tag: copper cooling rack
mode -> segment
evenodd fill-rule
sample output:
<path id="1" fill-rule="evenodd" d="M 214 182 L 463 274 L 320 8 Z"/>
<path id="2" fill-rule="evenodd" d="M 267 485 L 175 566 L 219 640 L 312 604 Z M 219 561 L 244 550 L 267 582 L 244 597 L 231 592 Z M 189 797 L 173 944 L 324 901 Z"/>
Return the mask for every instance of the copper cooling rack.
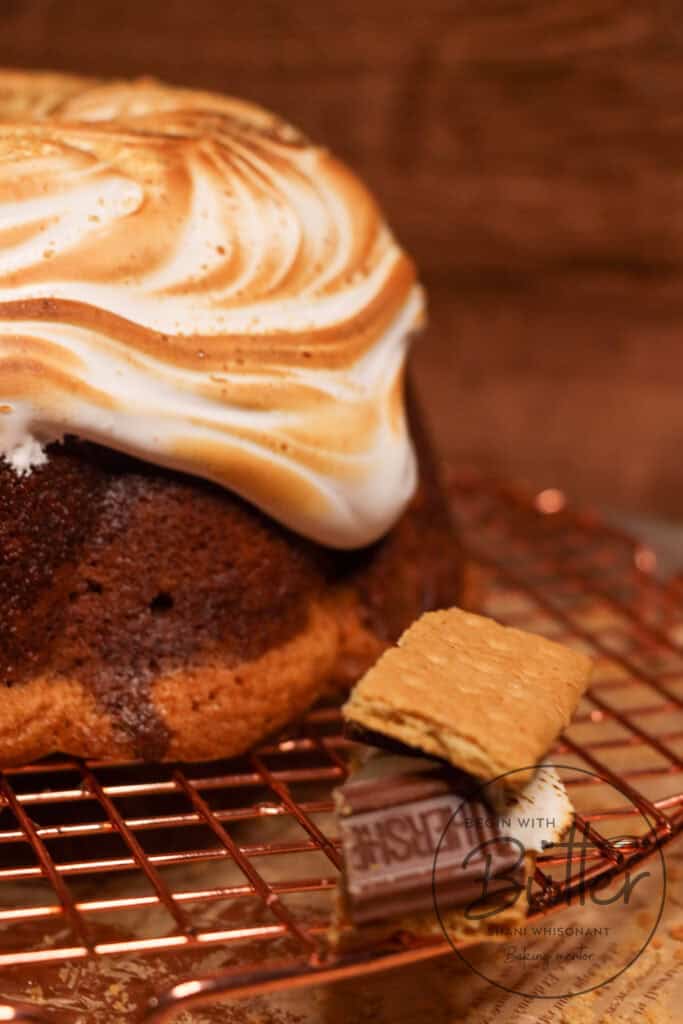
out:
<path id="1" fill-rule="evenodd" d="M 104 964 L 121 955 L 139 962 L 212 947 L 231 950 L 230 966 L 210 976 L 177 982 L 129 1018 L 158 1023 L 195 1004 L 375 972 L 439 955 L 450 948 L 442 937 L 373 949 L 351 956 L 334 956 L 326 941 L 340 859 L 330 791 L 344 776 L 349 743 L 342 734 L 338 706 L 319 706 L 277 742 L 239 760 L 191 765 L 117 764 L 60 759 L 0 773 L 0 993 L 16 972 L 39 980 L 41 972 L 58 965 L 65 989 L 80 962 Z M 595 681 L 554 753 L 559 761 L 585 767 L 620 788 L 625 805 L 600 807 L 588 798 L 595 779 L 571 777 L 578 828 L 590 837 L 593 849 L 592 880 L 615 868 L 613 851 L 606 839 L 606 822 L 643 812 L 651 826 L 646 838 L 662 845 L 683 828 L 683 587 L 658 583 L 653 552 L 593 517 L 567 508 L 561 491 L 547 490 L 535 496 L 462 475 L 449 483 L 474 573 L 470 582 L 470 604 L 497 618 L 587 649 L 597 658 Z M 550 857 L 539 862 L 531 910 L 538 915 L 560 907 L 567 883 L 556 884 Z M 0 1020 L 61 1020 L 44 994 L 35 1004 L 0 1004 Z M 645 847 L 621 855 L 621 870 Z"/>

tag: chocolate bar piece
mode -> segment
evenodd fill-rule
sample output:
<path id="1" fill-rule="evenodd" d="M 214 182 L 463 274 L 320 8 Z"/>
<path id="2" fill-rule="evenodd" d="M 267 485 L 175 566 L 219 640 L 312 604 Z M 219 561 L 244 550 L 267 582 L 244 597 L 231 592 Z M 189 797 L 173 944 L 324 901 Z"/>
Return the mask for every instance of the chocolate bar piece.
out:
<path id="1" fill-rule="evenodd" d="M 516 926 L 525 918 L 527 907 L 526 883 L 533 869 L 536 854 L 559 840 L 571 823 L 572 807 L 555 769 L 542 765 L 522 789 L 509 791 L 499 783 L 483 787 L 470 776 L 430 758 L 368 748 L 358 750 L 350 780 L 334 792 L 344 859 L 336 919 L 330 937 L 335 946 L 350 948 L 388 938 L 400 930 L 424 937 L 443 928 L 450 937 L 466 944 L 503 935 L 502 925 Z"/>
<path id="2" fill-rule="evenodd" d="M 474 919 L 480 915 L 483 902 L 489 911 L 494 895 L 503 907 L 518 897 L 524 882 L 524 849 L 518 843 L 501 839 L 494 814 L 481 800 L 469 798 L 461 776 L 426 759 L 405 758 L 383 753 L 372 757 L 358 776 L 336 791 L 336 798 L 345 864 L 345 892 L 348 915 L 354 926 L 432 910 L 436 899 L 440 910 L 464 906 Z"/>

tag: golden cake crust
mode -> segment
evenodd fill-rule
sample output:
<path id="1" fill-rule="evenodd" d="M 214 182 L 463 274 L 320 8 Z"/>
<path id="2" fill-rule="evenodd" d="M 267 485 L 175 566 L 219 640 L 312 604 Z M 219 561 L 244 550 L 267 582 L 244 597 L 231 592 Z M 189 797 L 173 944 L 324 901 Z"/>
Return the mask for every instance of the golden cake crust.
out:
<path id="1" fill-rule="evenodd" d="M 180 670 L 157 678 L 151 686 L 151 699 L 166 737 L 164 757 L 174 760 L 197 760 L 242 753 L 258 738 L 281 727 L 304 711 L 320 692 L 321 681 L 330 675 L 338 647 L 338 631 L 333 614 L 320 603 L 312 605 L 306 625 L 296 636 L 252 661 L 231 668 L 219 663 Z M 0 717 L 0 764 L 13 764 L 31 761 L 57 750 L 91 758 L 133 758 L 140 754 L 133 737 L 125 732 L 110 711 L 100 705 L 85 683 L 47 671 L 4 694 Z"/>

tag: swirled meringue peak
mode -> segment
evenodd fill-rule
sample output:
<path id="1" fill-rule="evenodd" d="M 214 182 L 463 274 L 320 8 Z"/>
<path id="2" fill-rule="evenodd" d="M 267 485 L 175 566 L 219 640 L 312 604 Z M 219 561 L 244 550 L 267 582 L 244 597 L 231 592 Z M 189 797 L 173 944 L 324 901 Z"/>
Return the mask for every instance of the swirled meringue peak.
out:
<path id="1" fill-rule="evenodd" d="M 400 515 L 415 487 L 415 458 L 406 425 L 402 381 L 407 345 L 423 318 L 423 299 L 411 262 L 395 242 L 366 188 L 325 150 L 312 145 L 293 128 L 258 107 L 234 99 L 168 87 L 150 80 L 104 83 L 56 74 L 0 73 L 0 454 L 22 474 L 45 458 L 44 445 L 70 434 L 213 481 L 238 493 L 287 526 L 325 545 L 358 548 L 380 537 Z"/>

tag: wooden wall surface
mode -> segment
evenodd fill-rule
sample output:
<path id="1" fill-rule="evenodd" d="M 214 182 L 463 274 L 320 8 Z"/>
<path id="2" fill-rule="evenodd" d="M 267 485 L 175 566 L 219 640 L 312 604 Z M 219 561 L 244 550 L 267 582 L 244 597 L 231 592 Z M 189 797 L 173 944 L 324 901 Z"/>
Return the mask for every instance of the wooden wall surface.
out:
<path id="1" fill-rule="evenodd" d="M 0 0 L 0 64 L 62 68 L 105 75 L 150 72 L 174 81 L 230 91 L 275 107 L 350 161 L 379 193 L 398 234 L 417 257 L 432 298 L 432 325 L 416 354 L 423 399 L 445 453 L 539 485 L 560 484 L 579 499 L 674 516 L 683 514 L 681 455 L 683 438 L 683 8 L 673 0 L 339 0 L 232 0 Z"/>

